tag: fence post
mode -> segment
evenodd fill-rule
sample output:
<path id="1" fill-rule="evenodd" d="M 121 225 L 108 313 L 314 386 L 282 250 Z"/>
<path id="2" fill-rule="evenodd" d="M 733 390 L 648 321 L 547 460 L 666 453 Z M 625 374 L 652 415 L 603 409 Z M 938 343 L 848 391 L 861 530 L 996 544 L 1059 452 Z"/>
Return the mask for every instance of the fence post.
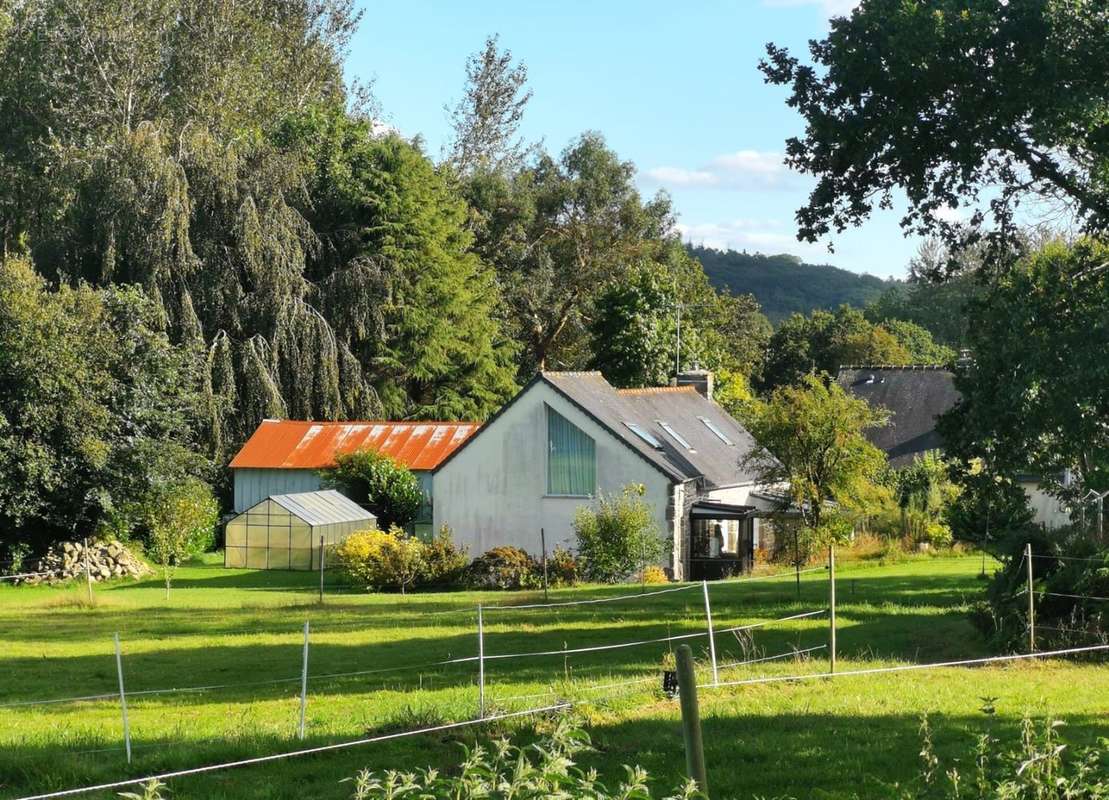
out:
<path id="1" fill-rule="evenodd" d="M 320 537 L 319 554 L 320 567 L 319 600 L 320 604 L 323 604 L 324 600 L 324 567 L 325 545 L 325 538 L 322 534 Z"/>
<path id="2" fill-rule="evenodd" d="M 484 643 L 483 620 L 483 613 L 481 604 L 478 604 L 477 609 L 478 637 L 478 664 L 479 668 L 478 683 L 478 693 L 479 719 L 484 719 L 485 705 L 484 692 L 485 694 L 484 675 Z"/>
<path id="3" fill-rule="evenodd" d="M 714 631 L 712 619 L 707 580 L 702 580 L 706 618 L 707 622 L 710 653 L 713 678 L 713 685 L 718 685 L 718 670 L 715 643 Z"/>
<path id="4" fill-rule="evenodd" d="M 118 679 L 124 737 L 127 763 L 130 764 L 132 760 L 132 755 L 131 740 L 128 715 L 126 701 L 122 666 L 121 649 L 119 633 L 117 631 L 114 637 L 115 653 Z"/>
<path id="5" fill-rule="evenodd" d="M 541 527 L 542 570 L 543 576 L 544 598 L 545 602 L 549 601 L 549 597 L 548 590 L 549 586 L 548 579 L 547 552 L 545 542 L 545 530 Z"/>
<path id="6" fill-rule="evenodd" d="M 1029 652 L 1035 652 L 1034 613 L 1033 567 L 1032 560 L 1032 547 L 1031 542 L 1026 544 L 1025 556 L 1027 563 L 1027 581 L 1029 633 Z"/>
<path id="7" fill-rule="evenodd" d="M 304 634 L 301 689 L 299 721 L 298 730 L 298 738 L 302 740 L 305 738 L 305 725 L 307 694 L 308 668 L 309 640 L 309 621 L 306 620 L 304 627 Z"/>
<path id="8" fill-rule="evenodd" d="M 835 554 L 834 543 L 829 548 L 829 601 L 830 619 L 829 642 L 830 672 L 834 674 L 836 667 L 837 650 L 836 637 L 836 595 L 835 572 Z"/>
<path id="9" fill-rule="evenodd" d="M 702 733 L 699 712 L 695 672 L 691 648 L 684 644 L 678 647 L 676 653 L 676 667 L 679 691 L 679 697 L 688 775 L 695 781 L 699 790 L 708 798 L 707 777 L 704 756 Z"/>
<path id="10" fill-rule="evenodd" d="M 86 577 L 87 591 L 89 604 L 91 605 L 93 600 L 93 594 L 91 572 L 89 558 L 88 542 L 87 537 L 83 539 L 84 564 Z"/>

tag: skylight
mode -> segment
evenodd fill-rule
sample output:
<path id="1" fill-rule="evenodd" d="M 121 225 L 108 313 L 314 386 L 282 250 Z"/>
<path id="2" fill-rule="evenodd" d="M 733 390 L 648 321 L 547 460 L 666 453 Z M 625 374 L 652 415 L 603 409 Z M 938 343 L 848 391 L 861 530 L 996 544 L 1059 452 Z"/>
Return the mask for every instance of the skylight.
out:
<path id="1" fill-rule="evenodd" d="M 700 421 L 715 435 L 724 443 L 729 446 L 734 446 L 734 443 L 711 421 L 704 417 L 699 417 Z"/>
<path id="2" fill-rule="evenodd" d="M 663 445 L 657 438 L 644 428 L 638 424 L 625 421 L 624 425 L 650 446 L 659 450 L 663 449 Z"/>
<path id="3" fill-rule="evenodd" d="M 681 446 L 689 450 L 694 450 L 693 446 L 671 426 L 667 422 L 660 420 L 656 420 L 657 424 L 673 439 Z"/>

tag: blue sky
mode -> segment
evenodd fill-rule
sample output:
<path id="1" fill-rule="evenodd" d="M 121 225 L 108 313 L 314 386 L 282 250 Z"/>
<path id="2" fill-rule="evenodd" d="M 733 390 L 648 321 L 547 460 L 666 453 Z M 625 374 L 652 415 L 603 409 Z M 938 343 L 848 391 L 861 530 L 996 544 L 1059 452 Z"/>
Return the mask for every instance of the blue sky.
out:
<path id="1" fill-rule="evenodd" d="M 684 236 L 695 242 L 768 253 L 790 252 L 809 260 L 882 276 L 902 276 L 918 242 L 903 238 L 894 212 L 880 212 L 862 227 L 834 239 L 835 249 L 796 242 L 793 214 L 805 199 L 812 180 L 789 172 L 780 162 L 785 137 L 801 132 L 800 118 L 785 105 L 786 91 L 765 85 L 756 66 L 768 40 L 802 51 L 809 39 L 826 33 L 829 15 L 850 10 L 854 0 L 740 0 L 685 3 L 619 0 L 536 2 L 480 0 L 408 0 L 404 2 L 364 3 L 365 15 L 348 61 L 349 76 L 373 80 L 387 121 L 407 136 L 422 135 L 429 153 L 436 157 L 448 132 L 445 106 L 461 96 L 465 60 L 493 33 L 528 67 L 533 95 L 521 133 L 556 152 L 584 130 L 599 130 L 619 156 L 637 163 L 640 187 L 649 194 L 664 188 L 672 195 Z"/>

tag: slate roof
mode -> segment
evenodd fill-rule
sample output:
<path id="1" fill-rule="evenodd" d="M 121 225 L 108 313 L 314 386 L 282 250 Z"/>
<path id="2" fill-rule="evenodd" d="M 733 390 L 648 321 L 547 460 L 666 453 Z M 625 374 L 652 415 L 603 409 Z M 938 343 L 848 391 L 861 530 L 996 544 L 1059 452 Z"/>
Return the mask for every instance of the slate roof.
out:
<path id="1" fill-rule="evenodd" d="M 367 449 L 387 454 L 412 470 L 433 470 L 480 427 L 477 422 L 402 422 L 380 421 L 354 422 L 323 422 L 288 420 L 264 420 L 230 463 L 231 468 L 319 469 L 332 466 L 336 455 Z"/>
<path id="2" fill-rule="evenodd" d="M 322 490 L 318 491 L 279 495 L 273 495 L 268 498 L 282 507 L 301 520 L 314 527 L 333 523 L 356 522 L 375 520 L 375 515 L 364 509 L 352 500 L 335 490 Z"/>
<path id="3" fill-rule="evenodd" d="M 741 466 L 741 460 L 757 446 L 750 434 L 718 405 L 708 400 L 690 386 L 618 390 L 608 383 L 599 372 L 543 372 L 539 377 L 550 385 L 617 437 L 674 480 L 681 481 L 703 478 L 706 488 L 731 486 L 756 480 L 754 472 Z M 626 426 L 629 422 L 639 426 L 660 442 L 661 448 L 651 446 Z M 666 423 L 692 447 L 687 448 L 673 438 L 659 423 Z M 706 420 L 727 437 L 731 444 L 725 443 L 705 424 Z"/>
<path id="4" fill-rule="evenodd" d="M 886 452 L 891 464 L 896 467 L 905 466 L 928 451 L 942 448 L 942 441 L 935 429 L 937 418 L 958 403 L 961 397 L 954 385 L 954 374 L 946 368 L 929 366 L 845 366 L 837 374 L 837 383 L 852 395 L 865 400 L 873 406 L 886 408 L 892 413 L 888 427 L 868 429 L 866 436 L 871 443 Z"/>

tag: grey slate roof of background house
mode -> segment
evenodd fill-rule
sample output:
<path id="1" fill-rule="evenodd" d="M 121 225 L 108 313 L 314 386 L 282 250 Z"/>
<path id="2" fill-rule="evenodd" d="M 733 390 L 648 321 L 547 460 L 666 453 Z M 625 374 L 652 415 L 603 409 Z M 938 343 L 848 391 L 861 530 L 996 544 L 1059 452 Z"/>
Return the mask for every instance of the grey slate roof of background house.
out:
<path id="1" fill-rule="evenodd" d="M 942 441 L 935 429 L 937 418 L 958 403 L 961 397 L 954 385 L 954 374 L 945 368 L 928 366 L 844 366 L 837 373 L 837 383 L 848 392 L 874 406 L 884 407 L 891 412 L 890 424 L 883 428 L 873 428 L 866 432 L 866 437 L 872 444 L 886 452 L 892 466 L 904 467 L 928 451 L 942 448 Z"/>
<path id="2" fill-rule="evenodd" d="M 740 424 L 719 406 L 704 397 L 691 387 L 669 387 L 617 390 L 598 372 L 543 372 L 542 378 L 632 448 L 675 480 L 682 481 L 703 478 L 707 488 L 730 486 L 753 481 L 755 476 L 752 470 L 741 465 L 742 459 L 757 447 L 753 438 Z M 661 450 L 646 442 L 626 426 L 629 422 L 639 426 L 660 442 Z M 659 423 L 665 422 L 692 447 L 688 448 L 675 440 Z M 722 441 L 703 420 L 715 426 L 732 444 Z"/>

